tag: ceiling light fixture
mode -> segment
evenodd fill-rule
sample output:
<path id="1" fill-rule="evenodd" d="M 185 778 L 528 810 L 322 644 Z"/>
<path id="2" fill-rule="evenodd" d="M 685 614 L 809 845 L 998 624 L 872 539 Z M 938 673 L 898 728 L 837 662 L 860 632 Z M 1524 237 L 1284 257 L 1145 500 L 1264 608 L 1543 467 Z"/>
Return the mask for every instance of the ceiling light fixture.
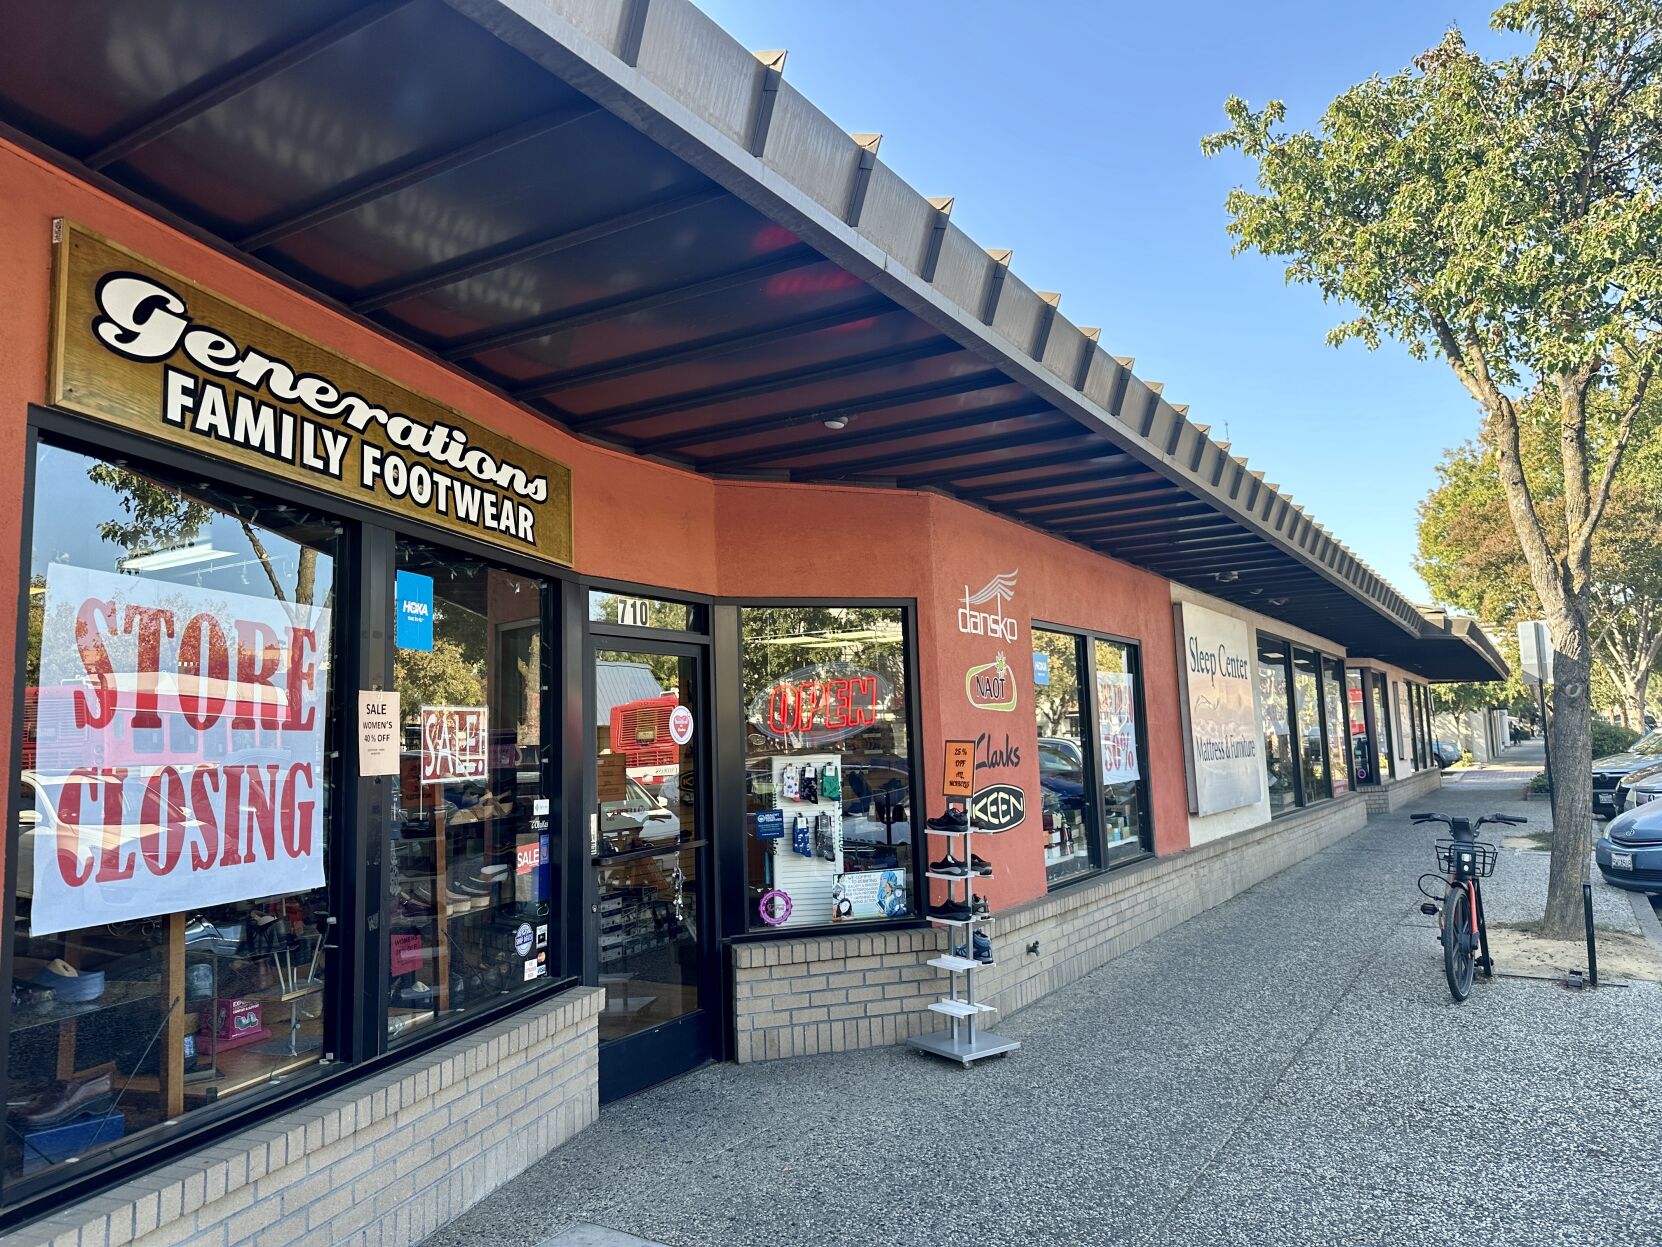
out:
<path id="1" fill-rule="evenodd" d="M 134 556 L 121 560 L 118 565 L 121 570 L 129 573 L 167 570 L 234 557 L 234 552 L 217 550 L 209 541 L 173 547 L 141 555 Z"/>
<path id="2" fill-rule="evenodd" d="M 832 430 L 842 430 L 850 423 L 851 417 L 845 414 L 839 413 L 825 416 L 822 421 L 825 427 Z"/>
<path id="3" fill-rule="evenodd" d="M 1227 570 L 1215 573 L 1215 579 L 1220 583 L 1233 583 L 1239 580 L 1241 574 L 1236 570 Z"/>
<path id="4" fill-rule="evenodd" d="M 1268 599 L 1270 606 L 1279 607 L 1283 606 L 1287 603 L 1288 599 L 1284 597 L 1276 597 Z"/>

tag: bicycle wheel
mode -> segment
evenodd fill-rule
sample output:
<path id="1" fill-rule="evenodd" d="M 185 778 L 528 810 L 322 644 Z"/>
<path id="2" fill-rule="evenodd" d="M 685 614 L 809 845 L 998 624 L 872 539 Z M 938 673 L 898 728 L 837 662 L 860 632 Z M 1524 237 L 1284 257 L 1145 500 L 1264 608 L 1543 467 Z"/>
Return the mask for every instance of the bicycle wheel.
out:
<path id="1" fill-rule="evenodd" d="M 1464 1002 L 1468 997 L 1472 987 L 1475 965 L 1473 921 L 1468 890 L 1463 886 L 1450 888 L 1444 908 L 1442 940 L 1444 947 L 1445 973 L 1450 992 L 1455 1002 Z"/>

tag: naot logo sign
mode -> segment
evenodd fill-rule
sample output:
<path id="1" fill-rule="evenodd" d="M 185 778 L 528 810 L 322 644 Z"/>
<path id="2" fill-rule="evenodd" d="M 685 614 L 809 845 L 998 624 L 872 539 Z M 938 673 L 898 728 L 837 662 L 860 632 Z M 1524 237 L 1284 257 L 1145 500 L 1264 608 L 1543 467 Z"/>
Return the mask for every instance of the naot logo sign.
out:
<path id="1" fill-rule="evenodd" d="M 971 704 L 980 709 L 1007 712 L 1013 711 L 1017 703 L 1017 686 L 1004 655 L 1001 651 L 992 662 L 971 667 L 966 674 L 966 694 Z"/>
<path id="2" fill-rule="evenodd" d="M 963 634 L 1000 638 L 1012 644 L 1018 639 L 1019 631 L 1015 619 L 1004 615 L 1002 607 L 1013 598 L 1019 571 L 997 574 L 975 594 L 965 584 L 963 604 L 958 610 L 957 628 Z M 991 609 L 982 609 L 991 602 Z"/>
<path id="3" fill-rule="evenodd" d="M 997 784 L 978 791 L 969 803 L 969 817 L 976 831 L 1003 832 L 1019 826 L 1025 820 L 1025 795 L 1022 789 L 1013 785 Z"/>

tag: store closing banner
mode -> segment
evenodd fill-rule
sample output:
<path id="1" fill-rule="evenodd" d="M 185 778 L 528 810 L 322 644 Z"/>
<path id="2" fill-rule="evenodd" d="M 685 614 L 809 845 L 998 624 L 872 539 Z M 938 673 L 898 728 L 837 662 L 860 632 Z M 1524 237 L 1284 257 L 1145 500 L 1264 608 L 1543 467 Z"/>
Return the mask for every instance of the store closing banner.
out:
<path id="1" fill-rule="evenodd" d="M 33 821 L 20 836 L 19 892 L 32 883 L 31 934 L 35 936 L 264 896 L 308 891 L 323 884 L 324 708 L 327 704 L 329 610 L 56 564 L 47 571 L 41 624 L 39 723 L 52 725 L 38 736 L 28 782 L 33 789 Z"/>

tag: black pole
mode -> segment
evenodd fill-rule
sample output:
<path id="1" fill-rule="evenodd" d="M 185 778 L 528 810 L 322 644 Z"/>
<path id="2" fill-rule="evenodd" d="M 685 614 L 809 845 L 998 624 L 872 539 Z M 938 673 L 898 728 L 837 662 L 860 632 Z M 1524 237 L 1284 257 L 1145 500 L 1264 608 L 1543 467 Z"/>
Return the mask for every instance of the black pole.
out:
<path id="1" fill-rule="evenodd" d="M 1588 985 L 1596 987 L 1598 983 L 1598 977 L 1593 910 L 1593 896 L 1591 884 L 1583 884 L 1585 927 L 1588 961 Z"/>

